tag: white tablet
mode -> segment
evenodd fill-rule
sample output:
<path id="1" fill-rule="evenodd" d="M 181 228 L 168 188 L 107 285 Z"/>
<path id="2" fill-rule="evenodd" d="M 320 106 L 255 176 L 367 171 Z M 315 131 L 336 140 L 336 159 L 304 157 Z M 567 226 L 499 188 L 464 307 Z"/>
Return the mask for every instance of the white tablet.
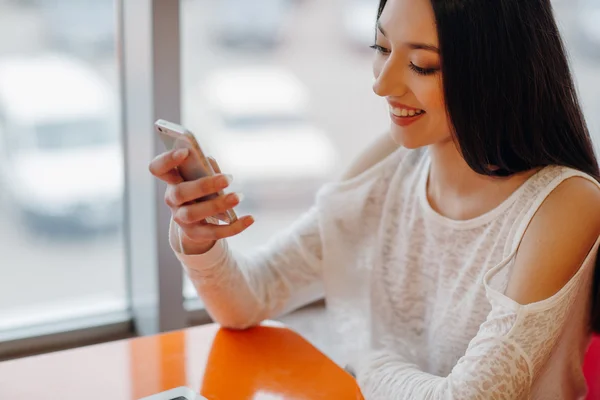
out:
<path id="1" fill-rule="evenodd" d="M 198 394 L 190 388 L 184 387 L 179 387 L 140 399 L 138 400 L 207 400 L 206 398 Z"/>

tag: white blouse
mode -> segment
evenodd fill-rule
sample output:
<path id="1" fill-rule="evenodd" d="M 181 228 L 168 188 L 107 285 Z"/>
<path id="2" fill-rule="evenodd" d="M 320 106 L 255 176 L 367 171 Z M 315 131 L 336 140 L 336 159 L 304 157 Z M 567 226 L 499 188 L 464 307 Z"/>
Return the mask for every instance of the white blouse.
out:
<path id="1" fill-rule="evenodd" d="M 363 173 L 347 181 L 327 184 L 317 193 L 315 205 L 292 225 L 252 254 L 239 254 L 229 249 L 224 239 L 203 255 L 185 255 L 175 250 L 211 316 L 222 325 L 237 328 L 250 326 L 323 296 L 326 300 L 332 343 L 329 355 L 342 365 L 354 360 L 359 384 L 366 399 L 573 399 L 585 397 L 586 387 L 581 366 L 590 335 L 588 324 L 590 293 L 598 240 L 575 276 L 555 295 L 541 302 L 521 305 L 504 295 L 518 246 L 532 217 L 548 194 L 567 178 L 581 176 L 597 184 L 593 178 L 570 168 L 554 166 L 546 167 L 530 178 L 497 208 L 474 219 L 457 221 L 446 218 L 432 209 L 427 201 L 426 188 L 430 159 L 427 149 L 409 150 L 401 148 Z"/>

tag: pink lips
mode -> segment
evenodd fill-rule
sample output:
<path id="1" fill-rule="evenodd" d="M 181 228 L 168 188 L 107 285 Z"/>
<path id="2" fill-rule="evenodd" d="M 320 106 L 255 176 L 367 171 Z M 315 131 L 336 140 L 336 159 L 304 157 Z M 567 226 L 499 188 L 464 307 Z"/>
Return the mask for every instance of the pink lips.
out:
<path id="1" fill-rule="evenodd" d="M 393 123 L 399 126 L 405 127 L 410 125 L 418 120 L 425 115 L 425 111 L 421 114 L 417 115 L 404 117 L 400 117 L 395 115 L 390 111 L 390 117 Z M 409 110 L 419 111 L 420 109 L 408 106 L 401 103 L 394 102 L 389 100 L 388 102 L 392 108 L 403 109 Z"/>

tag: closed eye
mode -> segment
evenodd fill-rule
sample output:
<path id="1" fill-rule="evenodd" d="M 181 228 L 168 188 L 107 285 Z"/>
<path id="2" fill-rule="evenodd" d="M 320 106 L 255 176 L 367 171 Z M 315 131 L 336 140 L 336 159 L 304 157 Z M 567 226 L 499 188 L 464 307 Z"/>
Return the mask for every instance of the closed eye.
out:
<path id="1" fill-rule="evenodd" d="M 368 46 L 372 49 L 381 54 L 383 54 L 387 55 L 391 53 L 391 50 L 376 44 L 372 44 L 374 45 Z"/>
<path id="2" fill-rule="evenodd" d="M 425 75 L 423 76 L 431 75 L 440 70 L 436 68 L 423 68 L 416 65 L 411 62 L 410 61 L 409 68 L 410 68 L 415 72 L 420 75 Z"/>

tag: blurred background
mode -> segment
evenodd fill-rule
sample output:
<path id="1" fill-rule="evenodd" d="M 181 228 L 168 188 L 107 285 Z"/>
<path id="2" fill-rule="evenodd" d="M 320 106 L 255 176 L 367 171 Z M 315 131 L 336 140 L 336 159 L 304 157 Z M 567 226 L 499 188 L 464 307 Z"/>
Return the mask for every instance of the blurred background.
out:
<path id="1" fill-rule="evenodd" d="M 127 267 L 122 213 L 124 178 L 116 31 L 116 3 L 112 0 L 0 0 L 0 331 L 129 308 L 126 286 Z M 235 175 L 232 190 L 242 191 L 247 197 L 238 209 L 240 214 L 252 213 L 257 220 L 250 233 L 231 239 L 231 245 L 243 251 L 263 242 L 309 207 L 319 186 L 337 175 L 361 149 L 389 126 L 385 103 L 372 94 L 371 51 L 378 0 L 181 0 L 182 86 L 182 123 L 195 132 L 201 144 L 218 160 L 223 171 Z M 597 145 L 600 138 L 600 0 L 554 0 L 556 14 L 567 46 L 587 121 Z M 183 295 L 190 300 L 196 297 L 193 288 L 186 282 Z"/>

